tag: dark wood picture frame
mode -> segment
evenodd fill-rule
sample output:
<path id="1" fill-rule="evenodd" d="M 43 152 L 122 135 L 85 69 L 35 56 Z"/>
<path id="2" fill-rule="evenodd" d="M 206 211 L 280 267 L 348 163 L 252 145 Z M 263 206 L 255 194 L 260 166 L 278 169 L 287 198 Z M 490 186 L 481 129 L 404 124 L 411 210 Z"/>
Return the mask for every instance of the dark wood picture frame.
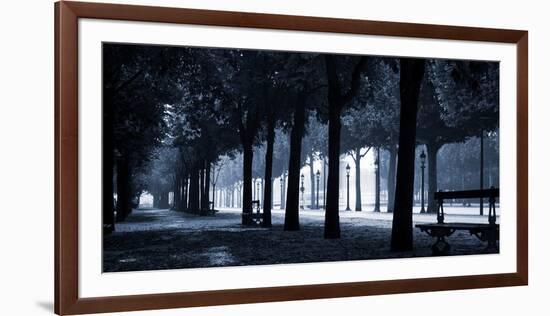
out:
<path id="1" fill-rule="evenodd" d="M 528 31 L 417 24 L 295 16 L 156 7 L 74 2 L 62 2 L 55 3 L 55 312 L 61 315 L 216 305 L 327 298 L 417 292 L 527 285 L 528 281 L 528 60 Z M 362 282 L 241 289 L 106 297 L 80 298 L 78 291 L 78 127 L 78 22 L 79 18 L 191 24 L 236 27 L 394 36 L 403 37 L 512 43 L 517 46 L 517 259 L 517 272 L 511 273 Z"/>

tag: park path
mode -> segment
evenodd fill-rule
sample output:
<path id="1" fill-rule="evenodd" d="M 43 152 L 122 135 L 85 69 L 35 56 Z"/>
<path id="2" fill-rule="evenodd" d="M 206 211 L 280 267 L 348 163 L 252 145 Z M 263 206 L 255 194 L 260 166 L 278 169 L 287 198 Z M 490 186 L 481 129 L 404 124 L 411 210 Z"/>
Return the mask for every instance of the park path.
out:
<path id="1" fill-rule="evenodd" d="M 301 230 L 293 232 L 283 231 L 284 210 L 272 210 L 273 227 L 268 229 L 259 227 L 242 227 L 240 223 L 241 214 L 239 209 L 222 209 L 213 216 L 200 216 L 163 209 L 139 209 L 134 211 L 125 222 L 117 223 L 116 232 L 104 237 L 104 271 L 130 271 L 223 266 L 356 260 L 403 257 L 431 256 L 432 239 L 415 228 L 414 237 L 415 251 L 395 253 L 389 251 L 392 214 L 367 212 L 340 212 L 342 237 L 336 240 L 323 239 L 324 212 L 320 210 L 303 210 L 300 214 Z M 453 246 L 452 255 L 484 253 L 485 245 L 469 235 L 458 232 L 450 240 Z M 484 222 L 485 217 L 466 215 L 449 215 L 449 220 Z M 414 222 L 434 222 L 435 214 L 414 214 Z"/>

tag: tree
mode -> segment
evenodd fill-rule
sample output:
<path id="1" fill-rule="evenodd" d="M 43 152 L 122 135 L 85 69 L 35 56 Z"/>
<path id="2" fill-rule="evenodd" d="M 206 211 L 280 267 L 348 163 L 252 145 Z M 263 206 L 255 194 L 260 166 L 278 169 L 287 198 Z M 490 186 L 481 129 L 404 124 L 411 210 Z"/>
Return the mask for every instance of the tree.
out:
<path id="1" fill-rule="evenodd" d="M 299 194 L 300 162 L 302 139 L 305 127 L 305 95 L 299 92 L 295 103 L 295 109 L 293 119 L 293 125 L 290 136 L 290 149 L 288 175 L 288 185 L 286 202 L 285 215 L 284 229 L 290 231 L 299 230 Z"/>
<path id="2" fill-rule="evenodd" d="M 211 177 L 212 177 L 210 182 L 212 186 L 212 193 L 213 191 L 212 198 L 214 208 L 217 204 L 216 203 L 216 191 L 216 186 L 218 182 L 220 174 L 221 171 L 224 166 L 229 160 L 230 158 L 227 156 L 223 156 L 219 159 L 213 164 L 213 168 L 212 170 Z"/>
<path id="3" fill-rule="evenodd" d="M 343 128 L 341 139 L 342 139 L 342 150 L 347 152 L 348 155 L 352 157 L 355 167 L 355 190 L 356 192 L 355 211 L 362 211 L 361 186 L 361 159 L 367 155 L 371 148 L 372 142 L 369 125 L 372 118 L 372 108 L 364 104 L 361 106 L 353 107 L 348 109 L 342 118 Z"/>
<path id="4" fill-rule="evenodd" d="M 287 82 L 292 92 L 290 99 L 294 106 L 294 110 L 292 114 L 292 119 L 289 123 L 290 135 L 290 150 L 288 168 L 288 185 L 286 201 L 284 229 L 288 231 L 299 230 L 299 200 L 300 174 L 302 150 L 302 139 L 306 131 L 306 110 L 307 106 L 318 105 L 320 101 L 318 99 L 321 94 L 316 94 L 324 85 L 314 78 L 319 78 L 318 74 L 320 70 L 318 56 L 312 55 L 301 54 L 299 55 L 294 55 L 287 65 L 289 70 Z"/>
<path id="5" fill-rule="evenodd" d="M 253 147 L 256 142 L 261 125 L 261 119 L 265 98 L 265 89 L 264 85 L 261 61 L 263 57 L 261 52 L 233 50 L 229 51 L 224 51 L 223 58 L 218 68 L 222 69 L 217 73 L 223 82 L 224 88 L 228 97 L 226 104 L 226 108 L 233 126 L 237 126 L 243 155 L 243 209 L 242 224 L 245 225 L 253 224 L 250 215 L 252 212 L 252 181 Z"/>
<path id="6" fill-rule="evenodd" d="M 289 138 L 282 128 L 277 128 L 275 135 L 274 153 L 272 170 L 274 177 L 280 177 L 281 185 L 281 192 L 280 199 L 281 203 L 280 208 L 284 210 L 285 204 L 285 196 L 286 180 L 285 171 L 287 171 L 289 158 Z"/>
<path id="7" fill-rule="evenodd" d="M 376 147 L 375 152 L 375 182 L 375 201 L 374 212 L 380 212 L 380 147 Z"/>
<path id="8" fill-rule="evenodd" d="M 373 147 L 377 149 L 388 148 L 391 155 L 393 149 L 393 162 L 396 158 L 396 147 L 398 131 L 399 112 L 397 60 L 392 58 L 376 58 L 372 57 L 367 59 L 367 66 L 364 72 L 364 83 L 348 109 L 344 113 L 342 120 L 344 128 L 342 134 L 342 147 L 353 159 L 356 166 L 356 210 L 361 210 L 360 165 L 361 159 Z M 377 165 L 375 187 L 375 210 L 379 210 L 380 194 L 380 165 Z M 392 179 L 388 189 L 389 193 L 393 194 L 395 175 L 395 164 L 389 172 L 388 178 Z"/>
<path id="9" fill-rule="evenodd" d="M 239 138 L 234 132 L 234 122 L 228 113 L 226 105 L 231 99 L 231 90 L 225 89 L 224 77 L 219 76 L 220 68 L 216 62 L 223 51 L 185 48 L 186 54 L 180 58 L 181 67 L 178 76 L 180 83 L 179 87 L 183 96 L 175 106 L 173 121 L 171 125 L 174 138 L 174 145 L 183 149 L 187 155 L 181 157 L 185 162 L 186 172 L 189 176 L 189 202 L 186 210 L 193 213 L 206 215 L 210 204 L 210 194 L 212 165 L 222 156 L 232 153 L 239 144 Z"/>
<path id="10" fill-rule="evenodd" d="M 308 117 L 306 134 L 302 141 L 302 148 L 303 146 L 301 161 L 302 161 L 301 166 L 308 166 L 309 170 L 310 190 L 310 207 L 315 209 L 316 203 L 315 196 L 316 188 L 316 178 L 314 166 L 316 160 L 320 159 L 324 151 L 325 153 L 327 144 L 326 139 L 326 125 L 319 121 L 314 112 L 310 112 L 309 119 Z"/>
<path id="11" fill-rule="evenodd" d="M 394 207 L 396 162 L 397 156 L 397 146 L 399 131 L 399 81 L 398 60 L 394 58 L 380 58 L 380 60 L 372 65 L 368 81 L 371 87 L 368 102 L 372 104 L 371 109 L 373 113 L 373 118 L 371 121 L 371 134 L 374 139 L 372 142 L 375 147 L 388 149 L 389 155 L 387 170 L 387 183 L 388 203 L 387 208 L 388 212 L 392 212 Z M 379 184 L 377 184 L 376 193 L 376 199 L 380 199 L 379 195 L 380 191 Z M 376 177 L 380 179 L 380 170 L 383 166 L 381 163 L 377 166 L 379 171 Z"/>
<path id="12" fill-rule="evenodd" d="M 263 92 L 265 111 L 264 115 L 266 144 L 265 163 L 265 171 L 264 175 L 265 183 L 263 195 L 263 216 L 262 225 L 265 227 L 271 227 L 271 211 L 273 204 L 273 196 L 272 192 L 273 180 L 273 172 L 274 146 L 277 126 L 289 120 L 288 96 L 285 93 L 288 88 L 286 80 L 288 76 L 286 67 L 287 55 L 282 55 L 278 53 L 269 52 L 264 54 L 263 67 Z"/>
<path id="13" fill-rule="evenodd" d="M 360 75 L 367 57 L 360 57 L 358 62 L 356 62 L 351 73 L 346 76 L 349 87 L 344 90 L 344 84 L 340 78 L 342 73 L 346 71 L 338 72 L 338 60 L 343 58 L 328 54 L 323 57 L 325 57 L 325 63 L 328 88 L 328 120 L 329 132 L 328 137 L 329 143 L 328 154 L 329 162 L 327 198 L 327 203 L 325 213 L 325 224 L 324 237 L 329 239 L 340 238 L 339 211 L 339 175 L 341 116 L 342 111 L 347 104 L 351 101 L 356 94 L 360 85 Z"/>
<path id="14" fill-rule="evenodd" d="M 171 80 L 172 66 L 169 49 L 155 46 L 141 46 L 122 44 L 105 44 L 103 48 L 103 123 L 103 137 L 104 141 L 103 154 L 104 167 L 103 172 L 104 179 L 112 179 L 116 167 L 117 220 L 124 220 L 131 211 L 132 205 L 131 201 L 135 194 L 135 188 L 132 188 L 133 178 L 140 167 L 152 158 L 152 152 L 160 143 L 166 127 L 164 123 L 165 106 L 178 98 L 178 94 L 172 92 L 176 84 Z M 104 219 L 106 226 L 112 225 L 114 220 L 113 211 L 113 191 L 112 182 L 106 181 L 103 190 Z"/>
<path id="15" fill-rule="evenodd" d="M 227 197 L 227 193 L 231 192 L 230 196 L 233 196 L 233 190 L 236 189 L 237 193 L 237 207 L 240 207 L 239 203 L 240 199 L 240 189 L 242 185 L 242 172 L 239 170 L 242 169 L 243 157 L 242 153 L 239 153 L 229 157 L 230 159 L 226 161 L 220 171 L 219 175 L 218 186 L 220 187 L 220 191 L 221 195 L 226 194 L 225 207 L 229 206 L 231 201 L 228 201 Z M 221 200 L 219 204 L 224 205 Z"/>
<path id="16" fill-rule="evenodd" d="M 173 188 L 173 169 L 178 157 L 178 150 L 170 146 L 164 146 L 156 149 L 155 152 L 155 158 L 146 166 L 145 170 L 146 174 L 144 178 L 144 189 L 153 195 L 153 206 L 163 209 L 166 209 L 170 207 L 169 202 L 169 193 Z"/>
<path id="17" fill-rule="evenodd" d="M 462 142 L 471 136 L 478 136 L 484 131 L 494 130 L 498 122 L 498 63 L 493 63 L 470 61 L 446 60 L 431 60 L 427 67 L 427 75 L 422 85 L 420 98 L 419 125 L 418 133 L 420 141 L 426 144 L 428 161 L 428 212 L 437 212 L 437 207 L 433 196 L 438 187 L 437 182 L 437 155 L 442 146 L 449 143 Z"/>
<path id="18" fill-rule="evenodd" d="M 401 107 L 400 114 L 399 147 L 397 169 L 397 181 L 395 197 L 395 208 L 393 213 L 391 247 L 391 251 L 403 251 L 412 250 L 413 245 L 412 222 L 412 203 L 414 184 L 414 170 L 418 98 L 420 91 L 420 86 L 424 75 L 425 67 L 425 60 L 421 59 L 415 59 L 401 58 L 400 63 L 400 93 Z"/>

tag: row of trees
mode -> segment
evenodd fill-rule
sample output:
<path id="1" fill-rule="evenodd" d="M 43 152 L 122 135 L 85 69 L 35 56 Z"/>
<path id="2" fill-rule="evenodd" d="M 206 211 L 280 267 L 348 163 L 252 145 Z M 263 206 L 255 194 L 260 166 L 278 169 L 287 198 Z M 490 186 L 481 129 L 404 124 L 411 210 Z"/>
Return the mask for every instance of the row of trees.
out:
<path id="1" fill-rule="evenodd" d="M 389 193 L 392 188 L 390 172 L 391 168 L 391 154 L 389 150 L 380 148 L 371 150 L 367 148 L 360 148 L 361 160 L 370 153 L 368 165 L 361 164 L 358 169 L 352 165 L 358 160 L 353 156 L 347 155 L 351 157 L 352 175 L 351 196 L 355 211 L 362 211 L 366 202 L 364 192 L 370 194 L 368 203 L 374 203 L 374 210 L 381 210 L 380 205 L 386 206 L 391 213 Z M 471 138 L 461 143 L 453 143 L 442 146 L 437 156 L 438 173 L 437 178 L 437 189 L 445 191 L 475 189 L 480 188 L 480 138 Z M 227 157 L 222 157 L 221 162 L 215 166 L 217 171 L 212 175 L 217 181 L 212 180 L 212 190 L 211 199 L 218 207 L 240 207 L 238 201 L 242 183 L 242 175 L 234 170 L 240 165 L 226 163 Z M 313 158 L 315 168 L 311 167 L 309 158 L 302 162 L 301 173 L 305 176 L 304 189 L 301 203 L 310 208 L 317 208 L 317 189 L 320 197 L 319 207 L 324 208 L 324 199 L 326 192 L 326 159 Z M 483 183 L 488 187 L 499 185 L 498 145 L 498 133 L 486 133 L 484 141 L 484 178 Z M 272 179 L 276 193 L 272 193 L 272 209 L 274 203 L 283 210 L 286 190 L 285 172 L 278 171 L 273 173 L 279 175 Z M 253 199 L 261 199 L 265 181 L 263 174 L 264 167 L 263 160 L 255 160 L 253 168 Z M 415 177 L 414 188 L 416 203 L 420 203 L 421 186 L 421 162 L 418 158 L 415 163 Z M 263 156 L 265 146 L 260 146 L 254 149 L 254 156 Z M 420 157 L 422 152 L 426 150 L 424 145 L 417 145 L 416 152 L 416 158 Z M 340 192 L 345 191 L 345 173 L 340 180 Z M 288 152 L 279 153 L 277 143 L 274 151 L 281 156 L 288 157 Z M 345 195 L 340 195 L 340 204 L 345 203 Z M 222 203 L 222 196 L 224 201 L 229 200 L 235 203 Z M 342 160 L 341 169 L 345 167 L 347 163 Z M 367 174 L 363 174 L 366 168 Z"/>
<path id="2" fill-rule="evenodd" d="M 174 192 L 174 209 L 200 214 L 209 209 L 211 192 L 222 178 L 220 172 L 240 173 L 228 178 L 239 179 L 242 192 L 243 225 L 251 224 L 253 176 L 271 179 L 284 175 L 288 187 L 285 198 L 285 230 L 299 230 L 300 169 L 306 164 L 313 170 L 314 160 L 327 161 L 327 184 L 324 238 L 340 237 L 339 213 L 339 183 L 341 154 L 352 155 L 357 171 L 365 154 L 369 150 L 389 152 L 388 182 L 390 201 L 396 201 L 390 208 L 394 211 L 392 248 L 398 251 L 412 246 L 412 200 L 414 181 L 415 146 L 424 143 L 428 150 L 430 194 L 437 186 L 437 152 L 447 143 L 461 142 L 495 129 L 498 121 L 498 64 L 486 62 L 410 59 L 219 49 L 132 46 L 108 44 L 104 46 L 104 101 L 104 179 L 113 179 L 117 189 L 104 185 L 104 220 L 106 227 L 114 227 L 113 192 L 117 193 L 117 219 L 122 220 L 131 211 L 131 198 L 144 190 L 151 192 L 160 203 L 167 200 L 168 192 Z M 266 181 L 263 190 L 263 224 L 271 227 L 272 181 Z M 310 172 L 312 191 L 316 184 Z M 261 156 L 253 153 L 261 147 Z"/>

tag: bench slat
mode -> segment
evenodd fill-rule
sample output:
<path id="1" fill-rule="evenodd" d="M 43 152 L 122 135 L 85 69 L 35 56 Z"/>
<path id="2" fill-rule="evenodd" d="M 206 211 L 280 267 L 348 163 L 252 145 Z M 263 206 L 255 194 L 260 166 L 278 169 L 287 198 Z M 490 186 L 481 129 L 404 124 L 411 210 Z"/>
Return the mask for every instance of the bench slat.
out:
<path id="1" fill-rule="evenodd" d="M 443 191 L 435 192 L 434 197 L 435 200 L 446 199 L 451 199 L 484 198 L 488 198 L 493 197 L 495 198 L 499 196 L 499 188 L 490 188 L 492 189 L 475 190 L 453 191 L 449 191 L 447 192 Z"/>
<path id="2" fill-rule="evenodd" d="M 453 223 L 445 223 L 439 224 L 435 223 L 421 224 L 416 224 L 415 227 L 420 228 L 446 228 L 462 230 L 477 229 L 477 228 L 482 229 L 492 229 L 499 226 L 499 224 L 495 224 L 473 223 L 465 223 L 455 222 Z"/>

